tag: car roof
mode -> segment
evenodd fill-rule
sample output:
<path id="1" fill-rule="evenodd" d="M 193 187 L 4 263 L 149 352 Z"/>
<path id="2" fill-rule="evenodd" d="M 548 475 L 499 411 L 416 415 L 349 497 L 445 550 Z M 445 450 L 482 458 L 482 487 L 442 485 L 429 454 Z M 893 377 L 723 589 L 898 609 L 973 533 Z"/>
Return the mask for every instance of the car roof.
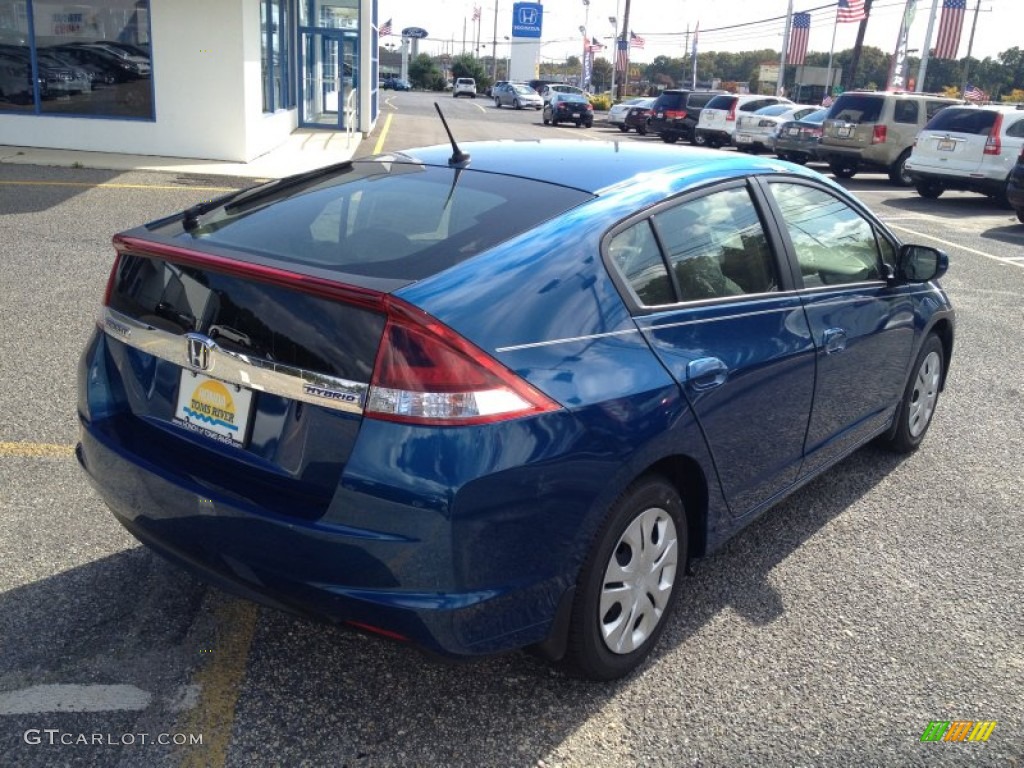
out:
<path id="1" fill-rule="evenodd" d="M 460 144 L 460 149 L 472 156 L 467 167 L 472 170 L 524 177 L 575 188 L 597 195 L 603 194 L 620 185 L 643 179 L 643 187 L 652 190 L 652 198 L 664 194 L 665 185 L 659 185 L 655 180 L 660 176 L 667 178 L 692 177 L 694 181 L 724 179 L 756 172 L 783 171 L 823 179 L 817 173 L 767 157 L 739 156 L 735 153 L 710 152 L 702 148 L 672 146 L 653 142 L 615 142 L 571 140 L 498 140 Z M 378 158 L 393 157 L 396 161 L 419 162 L 435 165 L 447 165 L 452 152 L 450 143 L 406 151 Z M 639 185 L 631 183 L 634 193 Z"/>

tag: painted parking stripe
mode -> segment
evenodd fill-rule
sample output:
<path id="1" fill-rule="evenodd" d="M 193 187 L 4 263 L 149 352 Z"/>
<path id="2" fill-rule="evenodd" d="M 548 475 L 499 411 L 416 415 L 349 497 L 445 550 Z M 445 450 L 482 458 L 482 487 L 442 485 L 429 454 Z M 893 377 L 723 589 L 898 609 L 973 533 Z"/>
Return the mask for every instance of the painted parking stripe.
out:
<path id="1" fill-rule="evenodd" d="M 1024 259 L 1021 257 L 1005 257 L 992 254 L 924 233 L 895 224 L 888 224 L 891 228 L 905 232 L 914 236 L 928 239 L 939 243 L 947 247 L 965 251 L 998 262 L 1024 268 Z"/>
<path id="2" fill-rule="evenodd" d="M 69 444 L 34 443 L 28 442 L 0 442 L 0 458 L 64 458 L 71 457 L 74 453 L 74 446 Z"/>
<path id="3" fill-rule="evenodd" d="M 385 118 L 385 122 L 373 151 L 374 156 L 375 155 L 381 154 L 384 144 L 387 135 L 393 118 L 393 113 L 389 113 Z"/>
<path id="4" fill-rule="evenodd" d="M 127 184 L 123 183 L 105 182 L 96 183 L 63 181 L 15 180 L 1 180 L 0 186 L 45 186 L 87 188 L 131 189 L 154 190 L 198 191 L 219 192 L 230 192 L 237 191 L 237 187 L 173 185 Z"/>
<path id="5" fill-rule="evenodd" d="M 138 711 L 147 708 L 153 699 L 151 694 L 133 685 L 93 685 L 50 684 L 36 686 L 0 694 L 0 715 L 43 714 L 61 712 L 85 712 Z"/>

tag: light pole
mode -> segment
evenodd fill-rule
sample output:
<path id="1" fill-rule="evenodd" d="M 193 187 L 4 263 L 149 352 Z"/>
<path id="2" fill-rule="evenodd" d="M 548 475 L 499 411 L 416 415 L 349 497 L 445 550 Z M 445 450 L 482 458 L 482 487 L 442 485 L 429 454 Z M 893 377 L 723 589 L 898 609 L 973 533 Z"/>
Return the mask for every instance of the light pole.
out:
<path id="1" fill-rule="evenodd" d="M 585 80 L 586 72 L 586 64 L 589 48 L 589 43 L 588 36 L 590 0 L 582 0 L 585 10 L 585 18 L 584 25 L 578 27 L 583 38 L 583 57 L 581 63 L 581 68 L 580 87 L 586 89 L 586 84 Z"/>
<path id="2" fill-rule="evenodd" d="M 511 51 L 512 45 L 511 41 L 509 36 L 504 36 L 504 40 L 508 42 L 509 47 L 508 54 L 506 58 L 506 63 L 505 78 L 508 82 L 512 80 L 510 66 Z"/>
<path id="3" fill-rule="evenodd" d="M 612 44 L 612 52 L 611 83 L 610 90 L 613 102 L 615 95 L 615 77 L 617 57 L 617 41 L 618 29 L 617 25 L 618 21 L 616 16 L 609 16 L 608 19 L 613 29 Z"/>

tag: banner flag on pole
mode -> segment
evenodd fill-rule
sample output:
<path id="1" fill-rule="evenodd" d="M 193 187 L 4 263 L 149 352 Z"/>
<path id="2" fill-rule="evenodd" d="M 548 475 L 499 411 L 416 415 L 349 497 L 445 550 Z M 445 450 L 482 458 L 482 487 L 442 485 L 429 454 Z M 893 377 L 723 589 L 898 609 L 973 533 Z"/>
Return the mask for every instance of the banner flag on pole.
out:
<path id="1" fill-rule="evenodd" d="M 789 64 L 793 66 L 802 66 L 805 61 L 807 51 L 811 19 L 810 12 L 800 12 L 793 15 L 787 59 Z"/>
<path id="2" fill-rule="evenodd" d="M 838 0 L 837 19 L 837 23 L 854 22 L 861 21 L 867 18 L 864 7 L 864 0 Z"/>

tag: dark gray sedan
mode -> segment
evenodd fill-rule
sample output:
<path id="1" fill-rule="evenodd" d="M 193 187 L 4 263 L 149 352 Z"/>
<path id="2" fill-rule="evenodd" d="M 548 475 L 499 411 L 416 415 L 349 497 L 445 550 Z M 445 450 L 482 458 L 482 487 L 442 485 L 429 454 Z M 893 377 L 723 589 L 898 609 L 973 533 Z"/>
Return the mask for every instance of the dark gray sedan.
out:
<path id="1" fill-rule="evenodd" d="M 822 124 L 829 109 L 823 108 L 812 113 L 799 120 L 786 122 L 780 128 L 775 141 L 775 150 L 778 158 L 801 164 L 818 159 L 817 152 L 818 143 L 822 133 Z"/>

